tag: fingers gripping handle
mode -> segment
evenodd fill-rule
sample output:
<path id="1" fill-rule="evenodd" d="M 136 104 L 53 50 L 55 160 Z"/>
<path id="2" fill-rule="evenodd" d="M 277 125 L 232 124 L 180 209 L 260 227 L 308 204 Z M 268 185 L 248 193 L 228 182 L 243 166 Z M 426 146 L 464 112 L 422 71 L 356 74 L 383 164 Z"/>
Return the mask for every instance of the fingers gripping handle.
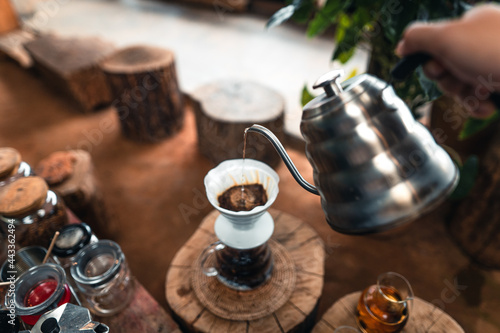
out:
<path id="1" fill-rule="evenodd" d="M 419 65 L 423 65 L 428 61 L 432 59 L 432 57 L 430 54 L 422 52 L 419 52 L 406 56 L 399 61 L 394 67 L 391 71 L 391 76 L 394 81 L 402 81 L 406 79 Z M 497 109 L 500 109 L 500 93 L 496 92 L 492 92 L 489 97 L 490 101 L 494 104 Z"/>

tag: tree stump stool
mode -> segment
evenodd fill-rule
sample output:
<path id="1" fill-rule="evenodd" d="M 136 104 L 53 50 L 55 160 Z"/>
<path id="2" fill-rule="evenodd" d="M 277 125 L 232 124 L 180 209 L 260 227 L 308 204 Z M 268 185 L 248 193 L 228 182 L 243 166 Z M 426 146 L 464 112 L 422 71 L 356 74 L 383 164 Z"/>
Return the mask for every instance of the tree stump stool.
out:
<path id="1" fill-rule="evenodd" d="M 196 118 L 199 151 L 216 165 L 225 160 L 229 159 L 242 158 L 244 144 L 243 140 L 245 128 L 255 124 L 259 124 L 268 128 L 282 141 L 285 137 L 284 130 L 284 101 L 281 95 L 274 90 L 253 82 L 228 80 L 202 86 L 192 93 L 191 97 Z M 259 160 L 273 167 L 277 166 L 281 160 L 274 148 L 264 137 L 256 133 L 249 133 L 247 137 L 246 157 Z"/>
<path id="2" fill-rule="evenodd" d="M 33 61 L 31 57 L 27 51 L 24 47 L 24 44 L 28 43 L 36 38 L 34 34 L 26 30 L 16 29 L 4 34 L 0 34 L 0 55 L 4 54 L 18 63 L 25 68 L 29 68 L 33 66 Z"/>
<path id="3" fill-rule="evenodd" d="M 407 323 L 402 331 L 404 333 L 464 333 L 464 331 L 457 322 L 441 310 L 430 303 L 416 297 L 413 302 L 413 306 Z M 311 333 L 332 333 L 340 326 L 351 326 L 357 328 L 355 315 L 356 307 L 362 292 L 354 292 L 343 297 L 334 303 L 315 326 Z"/>
<path id="4" fill-rule="evenodd" d="M 130 139 L 142 142 L 155 142 L 173 135 L 182 127 L 184 119 L 184 112 L 183 97 L 178 84 L 174 59 L 174 55 L 171 51 L 159 48 L 146 46 L 134 46 L 119 51 L 101 63 L 101 67 L 107 76 L 113 95 L 114 100 L 113 104 L 117 110 L 123 134 Z"/>
<path id="5" fill-rule="evenodd" d="M 491 268 L 500 268 L 500 210 L 498 206 L 500 199 L 500 135 L 498 131 L 492 139 L 486 153 L 480 162 L 480 168 L 476 182 L 471 192 L 465 199 L 460 202 L 449 224 L 449 229 L 452 236 L 465 253 L 475 261 Z"/>
<path id="6" fill-rule="evenodd" d="M 102 195 L 97 184 L 93 171 L 93 165 L 91 157 L 88 152 L 81 150 L 72 150 L 55 152 L 39 162 L 35 169 L 36 174 L 45 179 L 51 190 L 55 191 L 62 197 L 67 207 L 92 228 L 93 232 L 100 238 L 112 238 L 112 233 L 107 212 Z"/>
<path id="7" fill-rule="evenodd" d="M 79 38 L 64 38 L 52 35 L 43 35 L 23 45 L 33 60 L 33 67 L 39 71 L 48 83 L 74 100 L 78 105 L 80 110 L 84 112 L 91 112 L 96 109 L 110 104 L 112 100 L 110 91 L 104 75 L 97 64 L 116 50 L 112 44 L 95 37 Z"/>
<path id="8" fill-rule="evenodd" d="M 216 277 L 206 277 L 206 289 L 201 293 L 214 294 L 211 299 L 202 301 L 198 298 L 200 285 L 195 286 L 198 272 L 197 265 L 201 253 L 208 245 L 217 240 L 214 230 L 214 224 L 219 212 L 213 211 L 203 220 L 198 229 L 174 257 L 166 277 L 166 298 L 174 314 L 185 331 L 192 332 L 309 332 L 314 322 L 317 306 L 323 287 L 324 265 L 325 254 L 322 240 L 314 230 L 305 223 L 292 216 L 277 210 L 269 209 L 276 226 L 269 244 L 276 260 L 273 276 L 267 283 L 254 290 L 248 291 L 235 291 L 220 283 Z M 284 279 L 276 284 L 272 282 L 277 271 L 290 276 L 290 271 L 295 275 L 294 288 L 283 302 L 281 294 L 273 289 L 281 289 L 287 292 L 281 283 L 289 285 L 288 280 Z M 278 246 L 287 255 L 279 258 L 275 255 L 274 246 Z M 280 267 L 278 261 L 286 262 L 286 256 L 291 257 L 290 266 Z M 274 303 L 284 303 L 277 309 Z M 210 309 L 216 309 L 219 315 L 214 314 Z M 247 307 L 254 308 L 249 311 Z"/>
<path id="9" fill-rule="evenodd" d="M 242 12 L 246 10 L 249 6 L 250 0 L 180 0 L 178 1 L 191 3 L 199 5 L 203 5 L 208 6 L 215 10 L 217 14 L 221 16 L 227 13 L 238 12 Z"/>

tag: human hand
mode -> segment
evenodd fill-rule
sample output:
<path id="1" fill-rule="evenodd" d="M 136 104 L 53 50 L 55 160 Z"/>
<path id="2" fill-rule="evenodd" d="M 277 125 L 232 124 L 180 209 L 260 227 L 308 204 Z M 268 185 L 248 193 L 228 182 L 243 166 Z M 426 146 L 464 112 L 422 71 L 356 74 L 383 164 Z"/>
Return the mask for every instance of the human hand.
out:
<path id="1" fill-rule="evenodd" d="M 496 36 L 500 28 L 500 6 L 494 5 L 481 5 L 469 10 L 461 19 L 429 23 L 414 23 L 407 28 L 396 49 L 397 55 L 404 56 L 418 52 L 426 52 L 434 57 L 424 65 L 423 69 L 426 76 L 436 81 L 441 91 L 446 94 L 458 98 L 471 113 L 471 115 L 480 118 L 486 118 L 492 115 L 496 108 L 488 98 L 492 92 L 500 92 L 500 37 Z"/>

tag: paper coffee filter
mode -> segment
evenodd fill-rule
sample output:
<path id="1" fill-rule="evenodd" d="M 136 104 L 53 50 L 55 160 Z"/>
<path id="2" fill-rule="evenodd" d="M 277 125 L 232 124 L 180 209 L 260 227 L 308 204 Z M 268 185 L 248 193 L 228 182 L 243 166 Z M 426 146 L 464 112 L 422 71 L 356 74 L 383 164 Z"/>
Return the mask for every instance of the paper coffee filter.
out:
<path id="1" fill-rule="evenodd" d="M 243 159 L 234 159 L 222 162 L 216 167 L 208 172 L 204 180 L 207 197 L 210 202 L 214 207 L 223 212 L 230 212 L 219 206 L 218 197 L 220 195 L 229 188 L 237 185 L 252 184 L 258 183 L 262 185 L 267 192 L 268 200 L 264 206 L 258 206 L 249 211 L 254 213 L 266 210 L 274 203 L 279 191 L 278 186 L 279 178 L 278 174 L 270 167 L 266 163 L 251 159 L 245 159 L 243 164 Z M 239 212 L 231 212 L 232 214 L 239 213 L 246 216 L 249 212 L 244 211 Z"/>

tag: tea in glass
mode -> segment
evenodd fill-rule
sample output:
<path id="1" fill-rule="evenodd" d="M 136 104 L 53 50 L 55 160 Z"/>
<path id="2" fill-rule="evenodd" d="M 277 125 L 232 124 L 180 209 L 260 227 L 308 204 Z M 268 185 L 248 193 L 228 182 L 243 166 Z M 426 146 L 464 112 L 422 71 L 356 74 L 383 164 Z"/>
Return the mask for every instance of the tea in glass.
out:
<path id="1" fill-rule="evenodd" d="M 379 276 L 376 285 L 370 286 L 363 291 L 358 303 L 356 311 L 356 317 L 359 328 L 364 332 L 369 333 L 391 333 L 400 332 L 404 327 L 408 320 L 413 293 L 410 284 L 402 275 L 392 272 L 388 272 Z"/>

